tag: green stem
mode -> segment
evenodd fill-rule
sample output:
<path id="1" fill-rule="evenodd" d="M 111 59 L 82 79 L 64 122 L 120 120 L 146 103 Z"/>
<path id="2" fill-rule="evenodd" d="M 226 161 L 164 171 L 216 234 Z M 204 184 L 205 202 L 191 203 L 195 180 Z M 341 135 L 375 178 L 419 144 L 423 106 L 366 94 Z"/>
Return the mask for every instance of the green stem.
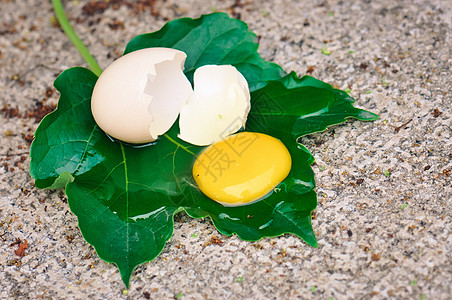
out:
<path id="1" fill-rule="evenodd" d="M 97 62 L 83 43 L 80 38 L 79 38 L 70 24 L 65 14 L 63 6 L 60 0 L 52 0 L 54 11 L 57 19 L 61 27 L 77 49 L 89 66 L 92 71 L 98 76 L 102 73 L 102 69 L 100 67 Z"/>
<path id="2" fill-rule="evenodd" d="M 167 138 L 168 140 L 184 150 L 188 153 L 192 155 L 195 155 L 195 153 L 189 150 L 189 149 L 178 142 L 170 137 L 169 135 L 165 133 L 163 136 Z"/>

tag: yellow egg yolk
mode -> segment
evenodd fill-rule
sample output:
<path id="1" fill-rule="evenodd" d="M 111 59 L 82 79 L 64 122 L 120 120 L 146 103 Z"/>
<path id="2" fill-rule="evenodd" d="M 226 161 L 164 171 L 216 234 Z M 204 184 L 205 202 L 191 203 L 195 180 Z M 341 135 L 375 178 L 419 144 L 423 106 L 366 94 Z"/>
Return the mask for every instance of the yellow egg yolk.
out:
<path id="1" fill-rule="evenodd" d="M 202 192 L 210 198 L 224 205 L 231 206 L 244 205 L 260 199 L 269 193 L 286 178 L 291 169 L 292 160 L 288 150 L 280 140 L 261 133 L 241 132 L 213 144 L 200 153 L 193 166 L 193 175 L 197 184 Z"/>

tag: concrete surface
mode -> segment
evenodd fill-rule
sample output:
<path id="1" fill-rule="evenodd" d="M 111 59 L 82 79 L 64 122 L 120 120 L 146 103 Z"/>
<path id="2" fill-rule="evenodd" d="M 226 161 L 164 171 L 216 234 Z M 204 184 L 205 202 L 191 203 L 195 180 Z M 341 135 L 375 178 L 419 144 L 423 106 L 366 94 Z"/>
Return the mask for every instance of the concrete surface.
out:
<path id="1" fill-rule="evenodd" d="M 63 192 L 37 190 L 28 174 L 29 141 L 41 115 L 52 109 L 58 98 L 51 86 L 57 75 L 66 68 L 85 64 L 65 35 L 55 26 L 50 1 L 0 0 L 0 298 L 91 299 L 173 299 L 452 299 L 452 247 L 451 170 L 452 2 L 448 0 L 364 1 L 306 1 L 289 0 L 247 1 L 176 0 L 136 1 L 116 0 L 93 8 L 87 1 L 65 1 L 72 24 L 103 67 L 119 56 L 129 39 L 138 34 L 157 30 L 169 19 L 185 16 L 195 17 L 213 10 L 224 11 L 241 18 L 261 37 L 260 54 L 300 74 L 308 73 L 343 89 L 349 88 L 358 106 L 380 114 L 381 119 L 372 123 L 354 121 L 302 139 L 317 159 L 315 169 L 319 202 L 313 225 L 320 245 L 318 249 L 311 248 L 292 235 L 266 239 L 253 243 L 219 235 L 209 220 L 193 220 L 184 215 L 177 217 L 174 235 L 158 258 L 137 268 L 127 292 L 115 266 L 101 261 L 79 233 L 76 219 L 70 212 Z"/>

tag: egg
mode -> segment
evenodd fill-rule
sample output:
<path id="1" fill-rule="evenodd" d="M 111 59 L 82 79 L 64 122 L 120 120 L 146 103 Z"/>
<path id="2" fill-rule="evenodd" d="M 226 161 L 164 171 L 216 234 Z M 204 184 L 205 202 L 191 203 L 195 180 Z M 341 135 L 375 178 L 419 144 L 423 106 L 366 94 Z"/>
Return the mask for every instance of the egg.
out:
<path id="1" fill-rule="evenodd" d="M 227 206 L 238 206 L 252 203 L 266 196 L 285 179 L 291 170 L 292 160 L 289 151 L 281 141 L 265 134 L 249 132 L 239 132 L 209 146 L 199 154 L 194 163 L 192 172 L 195 181 L 202 193 L 213 200 Z"/>
<path id="2" fill-rule="evenodd" d="M 134 144 L 139 144 L 152 142 L 169 130 L 180 115 L 179 127 L 180 131 L 179 138 L 193 144 L 201 146 L 208 145 L 229 135 L 244 127 L 250 107 L 250 94 L 246 80 L 235 67 L 228 65 L 205 65 L 194 71 L 194 90 L 183 72 L 186 54 L 178 50 L 166 48 L 148 48 L 129 53 L 121 57 L 106 68 L 97 81 L 92 94 L 91 108 L 94 119 L 101 129 L 115 139 Z"/>
<path id="3" fill-rule="evenodd" d="M 182 106 L 186 104 L 193 91 L 190 83 L 183 72 L 186 54 L 178 50 L 166 48 L 148 48 L 129 53 L 121 57 L 108 66 L 99 77 L 92 94 L 91 107 L 94 119 L 101 129 L 111 136 L 119 140 L 130 143 L 146 143 L 154 141 L 168 130 L 177 119 Z"/>
<path id="4" fill-rule="evenodd" d="M 186 105 L 182 107 L 179 120 L 180 130 L 179 138 L 196 145 L 203 146 L 212 144 L 214 142 L 222 139 L 244 127 L 251 106 L 250 101 L 250 94 L 247 82 L 243 76 L 235 67 L 228 65 L 206 65 L 197 69 L 194 74 L 194 92 L 188 101 Z"/>

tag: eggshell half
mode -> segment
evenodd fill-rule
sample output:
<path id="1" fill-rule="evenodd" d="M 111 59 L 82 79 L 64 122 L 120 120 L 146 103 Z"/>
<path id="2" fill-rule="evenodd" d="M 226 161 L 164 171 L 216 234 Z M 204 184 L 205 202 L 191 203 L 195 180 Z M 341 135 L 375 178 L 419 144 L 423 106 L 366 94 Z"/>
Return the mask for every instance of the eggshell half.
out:
<path id="1" fill-rule="evenodd" d="M 209 145 L 226 137 L 244 127 L 250 108 L 250 95 L 248 85 L 246 80 L 240 72 L 234 67 L 230 65 L 206 65 L 197 69 L 194 74 L 194 92 L 186 105 L 182 108 L 179 121 L 180 133 L 179 138 L 193 144 L 202 146 Z"/>
<path id="2" fill-rule="evenodd" d="M 116 139 L 130 143 L 144 143 L 151 142 L 170 129 L 177 118 L 181 109 L 187 102 L 193 91 L 190 83 L 183 73 L 184 64 L 186 57 L 185 53 L 178 50 L 166 48 L 148 48 L 130 53 L 121 57 L 106 68 L 99 78 L 94 88 L 91 105 L 93 115 L 96 122 L 102 130 Z"/>

